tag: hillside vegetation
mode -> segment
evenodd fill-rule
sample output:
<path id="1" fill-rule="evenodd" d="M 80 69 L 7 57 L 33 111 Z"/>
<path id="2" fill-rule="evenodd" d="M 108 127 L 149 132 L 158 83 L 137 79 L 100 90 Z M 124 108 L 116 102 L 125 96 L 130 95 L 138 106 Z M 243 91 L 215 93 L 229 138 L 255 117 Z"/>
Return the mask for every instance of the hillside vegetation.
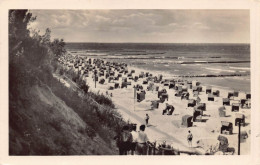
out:
<path id="1" fill-rule="evenodd" d="M 57 59 L 67 51 L 64 49 L 65 43 L 62 39 L 55 39 L 51 42 L 51 32 L 48 28 L 43 36 L 34 30 L 28 31 L 28 25 L 37 18 L 26 10 L 10 10 L 9 13 L 9 155 L 80 155 L 93 154 L 97 155 L 102 154 L 117 154 L 116 146 L 113 138 L 125 123 L 117 116 L 121 116 L 114 110 L 114 104 L 106 97 L 88 92 L 86 83 L 77 78 L 75 82 L 80 89 L 74 90 L 63 85 L 58 79 L 53 77 L 53 74 L 57 74 Z M 74 76 L 70 73 L 65 73 L 69 76 Z"/>

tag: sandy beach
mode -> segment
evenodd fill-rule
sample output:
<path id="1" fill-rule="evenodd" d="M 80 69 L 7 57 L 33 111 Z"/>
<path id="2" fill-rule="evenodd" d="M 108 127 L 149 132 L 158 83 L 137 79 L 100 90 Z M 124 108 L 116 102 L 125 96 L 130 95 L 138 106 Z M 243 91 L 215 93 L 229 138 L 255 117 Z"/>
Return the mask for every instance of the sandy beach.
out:
<path id="1" fill-rule="evenodd" d="M 193 122 L 193 127 L 185 127 L 181 125 L 182 121 L 182 116 L 187 115 L 193 115 L 194 107 L 187 107 L 189 101 L 175 96 L 176 90 L 172 89 L 160 83 L 154 83 L 159 86 L 159 90 L 166 89 L 169 99 L 162 103 L 159 103 L 159 108 L 151 110 L 151 101 L 158 100 L 157 96 L 158 92 L 154 90 L 150 91 L 146 90 L 149 83 L 147 84 L 143 84 L 144 78 L 140 78 L 136 81 L 127 79 L 128 82 L 131 82 L 131 85 L 127 85 L 127 88 L 120 88 L 109 90 L 109 86 L 114 86 L 115 81 L 121 85 L 122 81 L 122 77 L 127 77 L 127 74 L 123 74 L 118 80 L 113 80 L 109 83 L 107 79 L 103 76 L 99 77 L 99 79 L 96 83 L 96 89 L 93 77 L 95 73 L 89 72 L 88 77 L 85 77 L 86 82 L 90 87 L 90 91 L 106 94 L 108 92 L 109 95 L 114 103 L 117 110 L 127 122 L 131 123 L 135 123 L 139 126 L 145 123 L 145 116 L 147 113 L 150 117 L 148 126 L 146 130 L 150 141 L 159 144 L 164 141 L 175 149 L 180 151 L 195 152 L 202 154 L 206 153 L 208 149 L 216 144 L 218 136 L 220 135 L 221 121 L 225 121 L 233 123 L 233 134 L 229 135 L 221 134 L 222 135 L 228 138 L 229 146 L 235 148 L 235 154 L 237 154 L 238 144 L 238 126 L 235 126 L 235 115 L 237 112 L 231 112 L 231 106 L 225 106 L 226 110 L 226 117 L 219 117 L 219 113 L 218 108 L 223 106 L 222 99 L 227 97 L 229 91 L 222 88 L 212 88 L 212 90 L 219 90 L 220 94 L 219 97 L 215 97 L 215 101 L 208 101 L 208 94 L 206 94 L 206 85 L 205 87 L 201 81 L 202 91 L 198 95 L 201 100 L 200 102 L 206 104 L 206 110 L 201 118 L 207 122 Z M 241 131 L 247 132 L 249 136 L 245 141 L 241 143 L 241 149 L 240 154 L 244 155 L 246 154 L 250 154 L 250 123 L 251 119 L 250 114 L 250 109 L 245 109 L 239 108 L 239 112 L 245 115 L 246 126 L 241 126 Z M 145 99 L 138 103 L 134 98 L 134 88 L 137 84 L 142 85 L 144 90 L 146 91 Z M 164 80 L 173 76 L 157 72 L 151 72 L 141 69 L 127 66 L 128 71 L 135 70 L 135 73 L 132 74 L 133 77 L 137 76 L 142 72 L 148 72 L 153 74 L 153 76 L 158 76 L 158 74 L 162 74 Z M 173 105 L 175 109 L 172 115 L 162 115 L 162 111 L 166 108 L 166 103 Z M 193 148 L 188 147 L 188 143 L 186 139 L 189 129 L 193 135 Z M 209 144 L 205 144 L 204 148 L 197 147 L 197 140 L 206 139 Z M 239 96 L 230 101 L 230 105 L 240 99 L 245 98 L 246 94 L 240 91 Z M 100 77 L 105 79 L 104 85 L 99 83 Z M 195 99 L 198 97 L 195 97 L 191 94 L 189 99 Z M 192 93 L 192 89 L 188 89 L 188 93 Z M 115 76 L 117 76 L 119 72 L 115 71 Z M 74 68 L 76 72 L 78 70 Z"/>

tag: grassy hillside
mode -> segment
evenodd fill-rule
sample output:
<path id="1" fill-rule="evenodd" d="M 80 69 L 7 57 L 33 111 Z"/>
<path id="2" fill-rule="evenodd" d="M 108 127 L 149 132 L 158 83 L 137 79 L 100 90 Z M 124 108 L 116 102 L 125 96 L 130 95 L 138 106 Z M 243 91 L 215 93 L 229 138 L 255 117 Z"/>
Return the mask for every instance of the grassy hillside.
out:
<path id="1" fill-rule="evenodd" d="M 65 43 L 61 40 L 56 39 L 50 42 L 50 31 L 48 28 L 42 37 L 37 32 L 30 36 L 27 27 L 28 23 L 36 19 L 26 10 L 10 10 L 9 13 L 9 155 L 87 155 L 92 154 L 97 155 L 101 154 L 104 155 L 117 154 L 117 149 L 113 138 L 125 122 L 114 116 L 119 116 L 113 108 L 113 103 L 107 98 L 103 96 L 87 92 L 87 86 L 80 79 L 76 79 L 80 84 L 81 89 L 75 90 L 66 87 L 60 82 L 53 75 L 57 68 L 56 59 L 65 52 L 64 47 Z"/>
<path id="2" fill-rule="evenodd" d="M 53 78 L 49 83 L 50 86 L 40 83 L 29 88 L 23 94 L 23 99 L 13 100 L 12 96 L 10 96 L 10 111 L 9 115 L 10 123 L 9 135 L 10 139 L 10 155 L 71 155 L 94 154 L 117 154 L 115 143 L 112 138 L 116 135 L 116 132 L 124 123 L 112 115 L 116 112 L 108 106 L 98 105 L 88 96 L 80 97 L 77 92 L 64 86 L 57 80 Z"/>

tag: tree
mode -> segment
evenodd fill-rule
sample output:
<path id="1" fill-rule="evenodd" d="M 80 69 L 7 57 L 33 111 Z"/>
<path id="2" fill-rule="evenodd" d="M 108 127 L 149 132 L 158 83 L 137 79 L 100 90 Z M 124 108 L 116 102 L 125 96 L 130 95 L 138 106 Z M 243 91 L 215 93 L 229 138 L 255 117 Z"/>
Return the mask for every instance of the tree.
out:
<path id="1" fill-rule="evenodd" d="M 45 45 L 49 46 L 51 42 L 51 30 L 48 28 L 47 28 L 44 35 L 43 34 L 41 42 L 44 46 Z"/>
<path id="2" fill-rule="evenodd" d="M 29 33 L 30 33 L 27 27 L 28 27 L 29 23 L 34 21 L 36 18 L 37 17 L 32 17 L 32 14 L 26 10 L 9 10 L 9 50 L 10 56 L 15 54 L 22 49 L 24 41 L 28 39 L 29 37 Z"/>
<path id="3" fill-rule="evenodd" d="M 55 60 L 57 60 L 60 56 L 64 55 L 64 54 L 66 51 L 65 47 L 65 43 L 63 39 L 55 39 L 53 40 L 55 41 L 51 42 L 50 47 L 55 56 L 54 59 Z"/>

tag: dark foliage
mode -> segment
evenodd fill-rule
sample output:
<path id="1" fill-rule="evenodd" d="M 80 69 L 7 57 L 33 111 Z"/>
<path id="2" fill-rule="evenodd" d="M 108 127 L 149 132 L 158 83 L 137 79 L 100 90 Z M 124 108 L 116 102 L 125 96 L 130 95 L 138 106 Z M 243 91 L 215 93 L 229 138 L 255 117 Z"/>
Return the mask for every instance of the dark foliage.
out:
<path id="1" fill-rule="evenodd" d="M 87 137 L 94 138 L 98 135 L 110 145 L 113 134 L 120 128 L 123 121 L 114 117 L 115 114 L 119 115 L 109 106 L 101 108 L 101 106 L 93 102 L 92 96 L 99 103 L 105 105 L 112 105 L 112 103 L 102 96 L 86 95 L 82 99 L 77 92 L 63 86 L 52 76 L 53 72 L 57 70 L 58 66 L 56 60 L 67 51 L 64 49 L 65 43 L 62 39 L 55 39 L 52 43 L 50 37 L 51 29 L 46 29 L 45 35 L 41 35 L 36 31 L 31 31 L 31 36 L 27 26 L 36 19 L 31 13 L 26 10 L 10 10 L 9 13 L 9 108 L 9 155 L 66 155 L 74 153 L 71 149 L 72 144 L 75 143 L 75 139 L 64 129 L 61 123 L 65 122 L 63 117 L 59 116 L 54 118 L 49 118 L 50 114 L 54 112 L 53 108 L 39 101 L 39 96 L 32 95 L 34 86 L 49 86 L 55 95 L 61 98 L 68 106 L 74 110 L 87 125 L 85 129 L 77 130 Z M 83 80 L 77 75 L 71 75 L 71 77 L 86 94 L 89 88 Z M 86 153 L 98 154 L 98 152 L 90 148 L 83 152 Z M 60 70 L 60 75 L 65 74 L 65 71 Z M 41 131 L 38 131 L 39 127 Z"/>

